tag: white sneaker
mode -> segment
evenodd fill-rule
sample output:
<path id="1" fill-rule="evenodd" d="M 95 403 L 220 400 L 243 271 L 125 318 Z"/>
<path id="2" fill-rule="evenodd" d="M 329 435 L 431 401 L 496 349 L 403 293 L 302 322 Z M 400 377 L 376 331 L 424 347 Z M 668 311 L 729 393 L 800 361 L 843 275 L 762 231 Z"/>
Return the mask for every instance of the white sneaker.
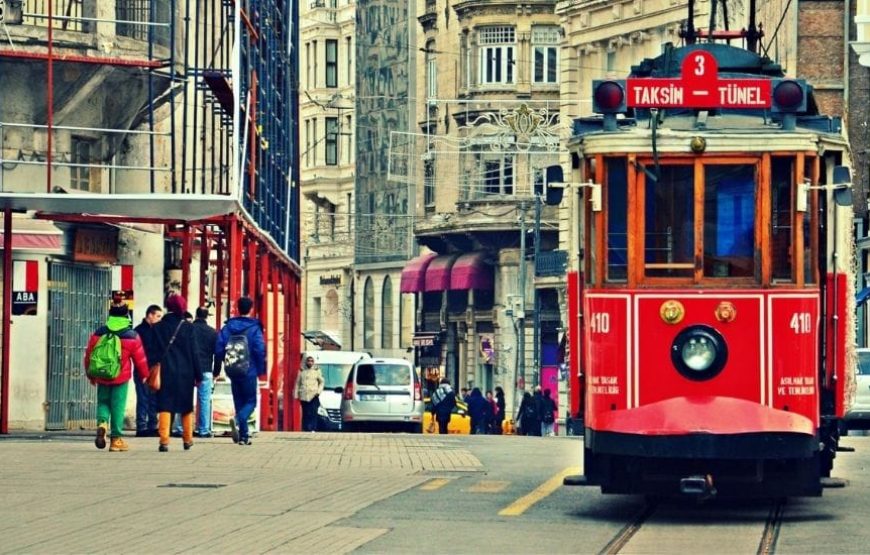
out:
<path id="1" fill-rule="evenodd" d="M 238 444 L 240 440 L 239 432 L 234 418 L 230 418 L 229 422 L 231 433 L 232 438 L 234 443 Z"/>

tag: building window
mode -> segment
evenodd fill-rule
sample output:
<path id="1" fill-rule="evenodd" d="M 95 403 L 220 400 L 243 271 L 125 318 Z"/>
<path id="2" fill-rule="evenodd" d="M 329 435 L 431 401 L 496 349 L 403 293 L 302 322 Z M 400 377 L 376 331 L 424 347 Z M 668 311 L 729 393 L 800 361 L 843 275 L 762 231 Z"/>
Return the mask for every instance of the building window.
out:
<path id="1" fill-rule="evenodd" d="M 424 207 L 430 207 L 435 205 L 435 163 L 433 159 L 424 160 Z"/>
<path id="2" fill-rule="evenodd" d="M 514 160 L 512 155 L 505 155 L 497 158 L 486 158 L 481 161 L 482 191 L 483 195 L 512 195 L 514 188 Z"/>
<path id="3" fill-rule="evenodd" d="M 384 280 L 382 292 L 382 348 L 392 349 L 395 345 L 393 327 L 394 322 L 393 315 L 393 296 L 390 276 L 386 276 Z"/>
<path id="4" fill-rule="evenodd" d="M 352 67 L 353 65 L 353 61 L 355 57 L 352 51 L 352 41 L 351 37 L 345 37 L 347 59 L 346 70 L 346 85 L 350 86 L 353 82 L 353 71 Z"/>
<path id="5" fill-rule="evenodd" d="M 534 26 L 532 30 L 532 43 L 534 63 L 533 74 L 533 82 L 537 84 L 553 84 L 558 83 L 559 57 L 559 28 L 555 26 Z"/>
<path id="6" fill-rule="evenodd" d="M 363 305 L 364 325 L 364 335 L 363 340 L 364 348 L 369 349 L 373 349 L 375 336 L 374 325 L 375 318 L 374 309 L 374 291 L 372 278 L 367 277 L 364 287 Z"/>
<path id="7" fill-rule="evenodd" d="M 331 88 L 336 88 L 338 85 L 338 40 L 329 39 L 325 41 L 325 55 L 326 77 L 326 87 Z"/>
<path id="8" fill-rule="evenodd" d="M 438 77 L 437 70 L 437 61 L 435 55 L 435 41 L 429 41 L 426 45 L 425 51 L 426 79 L 426 85 L 427 99 L 435 99 L 437 96 L 437 81 Z"/>
<path id="9" fill-rule="evenodd" d="M 482 27 L 478 32 L 478 42 L 480 50 L 480 84 L 511 84 L 515 82 L 514 70 L 515 32 L 514 27 L 504 26 Z"/>
<path id="10" fill-rule="evenodd" d="M 72 146 L 72 161 L 73 166 L 70 167 L 70 186 L 74 189 L 86 191 L 90 190 L 91 178 L 91 168 L 88 166 L 94 161 L 93 154 L 96 149 L 95 140 L 87 138 L 77 137 L 72 137 L 71 148 Z"/>
<path id="11" fill-rule="evenodd" d="M 313 51 L 312 50 L 313 68 L 313 74 L 312 72 L 313 81 L 310 85 L 310 88 L 317 88 L 317 84 L 316 80 L 318 72 L 318 41 L 312 41 L 312 45 Z"/>
<path id="12" fill-rule="evenodd" d="M 312 145 L 311 144 L 312 137 L 311 132 L 311 121 L 306 119 L 305 124 L 305 145 L 304 160 L 306 166 L 310 166 L 310 154 Z"/>
<path id="13" fill-rule="evenodd" d="M 306 87 L 311 88 L 313 84 L 312 80 L 311 71 L 313 67 L 311 56 L 311 43 L 305 43 L 306 59 Z"/>
<path id="14" fill-rule="evenodd" d="M 326 304 L 324 313 L 325 317 L 324 319 L 325 329 L 336 332 L 340 332 L 339 311 L 339 300 L 337 291 L 334 289 L 330 289 L 326 294 Z"/>
<path id="15" fill-rule="evenodd" d="M 311 311 L 308 318 L 308 328 L 312 330 L 319 330 L 321 327 L 321 320 L 322 308 L 321 297 L 313 297 L 312 302 Z"/>
<path id="16" fill-rule="evenodd" d="M 326 165 L 338 165 L 338 141 L 339 135 L 338 118 L 334 117 L 326 117 L 326 136 L 325 140 L 326 156 Z"/>

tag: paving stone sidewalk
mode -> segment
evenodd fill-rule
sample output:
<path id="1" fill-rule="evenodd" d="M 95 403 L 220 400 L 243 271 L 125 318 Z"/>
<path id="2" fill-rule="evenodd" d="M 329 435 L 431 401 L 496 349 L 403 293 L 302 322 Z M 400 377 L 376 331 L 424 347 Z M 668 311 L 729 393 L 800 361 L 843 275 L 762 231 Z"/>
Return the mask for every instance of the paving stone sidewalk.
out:
<path id="1" fill-rule="evenodd" d="M 91 435 L 6 436 L 0 442 L 0 489 L 4 502 L 0 508 L 0 553 L 310 553 L 314 552 L 347 553 L 388 531 L 331 525 L 372 504 L 420 484 L 438 473 L 482 470 L 480 461 L 453 439 L 434 436 L 355 434 L 260 433 L 252 446 L 236 446 L 228 438 L 199 439 L 190 451 L 183 451 L 180 439 L 174 439 L 167 454 L 157 452 L 157 438 L 127 438 L 132 450 L 120 454 L 95 449 Z"/>

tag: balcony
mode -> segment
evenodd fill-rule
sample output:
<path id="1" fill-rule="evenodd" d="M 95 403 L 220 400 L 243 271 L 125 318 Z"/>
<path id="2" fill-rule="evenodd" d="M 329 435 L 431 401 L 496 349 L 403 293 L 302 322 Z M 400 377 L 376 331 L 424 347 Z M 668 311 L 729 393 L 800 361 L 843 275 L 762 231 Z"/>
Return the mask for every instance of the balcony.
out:
<path id="1" fill-rule="evenodd" d="M 553 250 L 551 251 L 543 251 L 538 253 L 536 262 L 535 273 L 536 277 L 556 277 L 565 275 L 567 266 L 567 251 L 559 250 Z"/>

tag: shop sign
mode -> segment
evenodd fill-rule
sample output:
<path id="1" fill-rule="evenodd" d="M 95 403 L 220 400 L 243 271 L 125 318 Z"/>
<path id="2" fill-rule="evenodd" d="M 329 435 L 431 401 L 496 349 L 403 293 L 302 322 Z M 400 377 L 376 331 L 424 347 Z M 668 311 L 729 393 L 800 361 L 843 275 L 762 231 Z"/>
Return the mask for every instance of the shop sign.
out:
<path id="1" fill-rule="evenodd" d="M 12 300 L 12 315 L 36 315 L 38 302 L 38 261 L 32 260 L 26 261 L 13 261 Z"/>
<path id="2" fill-rule="evenodd" d="M 420 334 L 414 336 L 412 342 L 415 347 L 431 347 L 440 344 L 440 339 L 439 335 L 435 334 Z"/>
<path id="3" fill-rule="evenodd" d="M 82 228 L 76 229 L 73 253 L 73 260 L 81 262 L 115 262 L 117 259 L 117 239 L 118 235 L 117 230 Z"/>
<path id="4" fill-rule="evenodd" d="M 319 280 L 320 286 L 337 286 L 341 285 L 341 275 L 331 275 L 329 276 L 320 276 Z"/>
<path id="5" fill-rule="evenodd" d="M 493 364 L 495 358 L 494 339 L 492 334 L 481 334 L 479 342 L 480 344 L 480 353 L 483 364 Z"/>

